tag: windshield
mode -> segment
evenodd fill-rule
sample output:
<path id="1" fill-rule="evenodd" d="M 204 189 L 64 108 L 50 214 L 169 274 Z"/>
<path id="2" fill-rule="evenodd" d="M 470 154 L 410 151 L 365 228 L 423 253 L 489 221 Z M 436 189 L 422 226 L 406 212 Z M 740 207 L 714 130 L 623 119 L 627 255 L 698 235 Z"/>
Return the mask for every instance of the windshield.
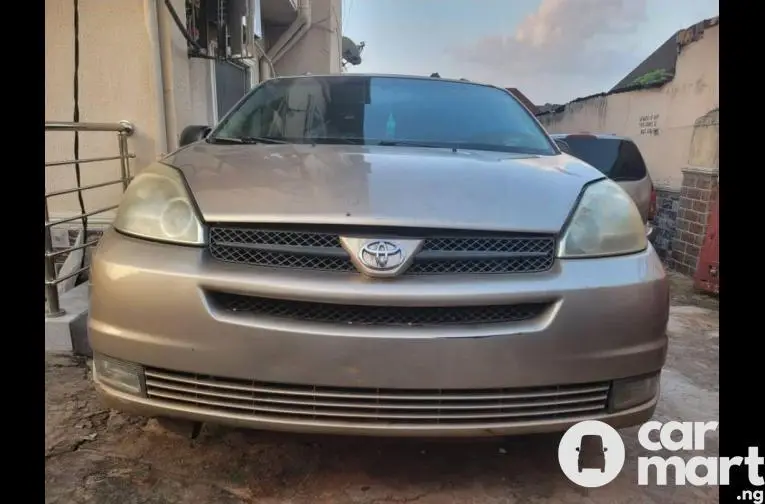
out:
<path id="1" fill-rule="evenodd" d="M 414 145 L 500 151 L 547 155 L 556 155 L 557 151 L 547 136 L 528 111 L 510 94 L 500 89 L 476 84 L 426 79 L 350 76 L 277 78 L 264 83 L 247 96 L 221 123 L 211 135 L 211 140 L 222 139 L 280 140 L 292 143 L 342 143 L 366 145 Z"/>

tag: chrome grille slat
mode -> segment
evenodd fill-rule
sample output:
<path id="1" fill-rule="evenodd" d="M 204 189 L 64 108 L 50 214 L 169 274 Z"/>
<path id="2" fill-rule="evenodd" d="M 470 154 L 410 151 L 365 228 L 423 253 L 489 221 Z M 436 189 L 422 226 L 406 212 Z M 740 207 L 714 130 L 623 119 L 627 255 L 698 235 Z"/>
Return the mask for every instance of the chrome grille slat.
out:
<path id="1" fill-rule="evenodd" d="M 444 405 L 439 400 L 431 403 L 407 401 L 383 403 L 377 402 L 348 402 L 321 400 L 317 400 L 315 395 L 312 399 L 299 399 L 292 397 L 270 397 L 265 394 L 258 395 L 254 391 L 249 394 L 242 392 L 223 392 L 219 389 L 203 389 L 196 387 L 179 385 L 167 382 L 152 380 L 147 380 L 146 385 L 152 388 L 154 394 L 161 390 L 166 393 L 193 394 L 204 397 L 216 397 L 240 401 L 259 403 L 288 404 L 296 406 L 336 408 L 346 408 L 408 410 L 472 410 L 517 409 L 582 403 L 587 401 L 602 402 L 606 400 L 608 394 L 602 393 L 595 395 L 590 394 L 577 396 L 571 395 L 565 398 L 533 400 L 505 404 L 502 399 L 482 402 L 468 403 L 453 401 Z"/>
<path id="2" fill-rule="evenodd" d="M 608 399 L 609 383 L 518 389 L 444 390 L 363 389 L 277 384 L 203 376 L 148 368 L 146 372 L 146 385 L 148 398 L 200 409 L 276 421 L 342 422 L 348 424 L 415 424 L 419 425 L 509 423 L 527 420 L 573 418 L 605 411 Z"/>
<path id="3" fill-rule="evenodd" d="M 472 237 L 458 236 L 427 236 L 448 232 L 441 230 L 418 230 L 424 240 L 423 246 L 411 266 L 404 274 L 425 275 L 460 274 L 501 274 L 542 272 L 550 269 L 554 262 L 555 237 L 551 235 L 501 235 Z M 341 246 L 338 233 L 251 228 L 232 224 L 213 224 L 210 229 L 209 251 L 213 258 L 223 261 L 265 267 L 283 267 L 309 270 L 343 272 L 356 272 L 348 254 Z M 376 230 L 365 231 L 365 236 L 375 236 Z M 414 232 L 408 229 L 405 236 L 412 237 Z M 389 230 L 384 236 L 395 239 Z M 349 230 L 350 235 L 356 235 L 359 231 Z"/>
<path id="4" fill-rule="evenodd" d="M 272 385 L 261 383 L 172 372 L 166 372 L 154 369 L 147 369 L 144 374 L 148 379 L 153 378 L 167 382 L 194 385 L 200 387 L 218 388 L 264 394 L 275 394 L 289 396 L 310 396 L 322 398 L 389 400 L 447 401 L 488 400 L 502 400 L 527 399 L 531 397 L 543 397 L 606 393 L 609 389 L 609 384 L 603 384 L 534 388 L 509 391 L 514 389 L 471 390 L 467 393 L 462 393 L 458 390 L 425 393 L 415 390 L 375 389 L 342 389 L 330 387 L 318 387 L 291 385 Z"/>
<path id="5" fill-rule="evenodd" d="M 434 326 L 447 326 L 509 323 L 530 320 L 543 314 L 549 307 L 551 303 L 529 303 L 510 305 L 495 305 L 424 307 L 360 305 L 338 304 L 274 299 L 220 292 L 208 291 L 207 296 L 212 305 L 228 312 L 240 313 L 306 322 L 368 326 L 398 326 L 411 327 Z"/>
<path id="6" fill-rule="evenodd" d="M 163 381 L 193 384 L 200 386 L 247 391 L 258 393 L 303 396 L 307 395 L 326 398 L 414 400 L 480 400 L 521 399 L 531 397 L 544 397 L 588 393 L 600 393 L 609 391 L 609 384 L 580 385 L 572 386 L 529 388 L 508 392 L 509 389 L 469 390 L 469 393 L 462 393 L 458 390 L 440 391 L 436 394 L 432 391 L 405 390 L 389 389 L 355 389 L 293 385 L 276 385 L 215 377 L 211 377 L 175 372 L 166 372 L 149 368 L 145 373 L 147 378 L 155 378 Z"/>
<path id="7" fill-rule="evenodd" d="M 534 417 L 594 411 L 598 411 L 602 409 L 599 405 L 553 408 L 543 411 L 480 413 L 447 413 L 443 411 L 436 413 L 391 413 L 337 410 L 337 411 L 324 410 L 316 408 L 305 410 L 289 408 L 251 405 L 247 403 L 238 404 L 197 397 L 190 401 L 185 395 L 162 392 L 151 392 L 150 397 L 173 400 L 203 406 L 212 406 L 232 410 L 238 410 L 248 412 L 256 415 L 265 414 L 272 414 L 294 416 L 301 416 L 313 418 L 320 417 L 335 417 L 359 419 L 392 420 L 437 420 L 441 421 L 445 419 L 474 420 L 501 419 L 509 419 L 523 417 Z"/>

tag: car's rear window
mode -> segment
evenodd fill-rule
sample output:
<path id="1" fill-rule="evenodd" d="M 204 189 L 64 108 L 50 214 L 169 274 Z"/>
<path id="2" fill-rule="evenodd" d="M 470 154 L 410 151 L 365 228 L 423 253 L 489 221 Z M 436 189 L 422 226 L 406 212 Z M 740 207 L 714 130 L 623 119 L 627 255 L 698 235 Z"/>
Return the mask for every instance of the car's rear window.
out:
<path id="1" fill-rule="evenodd" d="M 627 181 L 643 179 L 647 173 L 645 163 L 637 147 L 633 142 L 623 139 L 603 138 L 571 135 L 563 138 L 570 148 L 571 154 L 594 167 L 615 181 Z"/>

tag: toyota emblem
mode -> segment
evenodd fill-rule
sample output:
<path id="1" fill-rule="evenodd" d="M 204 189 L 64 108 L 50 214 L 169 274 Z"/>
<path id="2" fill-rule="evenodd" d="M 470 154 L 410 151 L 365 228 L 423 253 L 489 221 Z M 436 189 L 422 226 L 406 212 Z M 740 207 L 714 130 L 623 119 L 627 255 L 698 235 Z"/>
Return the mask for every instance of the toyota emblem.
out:
<path id="1" fill-rule="evenodd" d="M 405 259 L 404 254 L 400 246 L 392 242 L 379 240 L 366 243 L 361 248 L 359 252 L 359 259 L 363 265 L 373 270 L 383 270 L 394 269 L 403 263 Z"/>

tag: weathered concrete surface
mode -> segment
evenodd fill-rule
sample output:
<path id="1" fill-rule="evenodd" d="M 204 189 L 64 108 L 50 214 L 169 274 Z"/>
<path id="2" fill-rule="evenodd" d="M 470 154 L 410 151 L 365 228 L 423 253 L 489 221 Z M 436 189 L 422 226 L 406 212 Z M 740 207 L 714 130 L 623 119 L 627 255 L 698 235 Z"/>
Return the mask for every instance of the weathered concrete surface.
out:
<path id="1" fill-rule="evenodd" d="M 521 437 L 508 440 L 444 442 L 283 435 L 206 426 L 193 442 L 159 428 L 155 422 L 103 410 L 95 400 L 88 378 L 89 371 L 83 360 L 48 356 L 46 370 L 46 503 L 148 504 L 155 503 L 212 504 L 245 503 L 353 503 L 376 504 L 414 502 L 419 504 L 536 503 L 607 504 L 630 503 L 651 504 L 719 502 L 717 488 L 637 487 L 636 457 L 643 452 L 635 440 L 636 429 L 623 430 L 628 462 L 618 479 L 601 489 L 579 489 L 564 477 L 557 464 L 558 435 Z M 684 279 L 675 279 L 675 299 L 709 306 L 674 306 L 670 327 L 671 346 L 657 418 L 692 421 L 718 419 L 718 315 L 714 303 L 690 292 Z M 717 435 L 708 435 L 706 456 L 718 454 Z"/>
<path id="2" fill-rule="evenodd" d="M 86 324 L 89 305 L 89 287 L 86 282 L 76 287 L 63 293 L 59 298 L 60 306 L 65 312 L 62 316 L 51 318 L 45 317 L 45 352 L 72 352 L 83 355 L 89 355 L 88 346 Z"/>

